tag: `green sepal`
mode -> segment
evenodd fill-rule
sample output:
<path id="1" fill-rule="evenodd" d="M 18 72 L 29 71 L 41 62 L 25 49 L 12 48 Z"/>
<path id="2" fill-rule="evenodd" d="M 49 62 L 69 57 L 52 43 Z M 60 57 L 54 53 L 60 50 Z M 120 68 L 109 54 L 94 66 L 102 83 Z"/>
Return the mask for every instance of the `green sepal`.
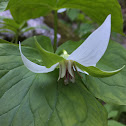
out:
<path id="1" fill-rule="evenodd" d="M 92 66 L 86 67 L 82 65 L 77 62 L 75 62 L 76 66 L 82 70 L 82 71 L 86 71 L 89 75 L 96 77 L 108 77 L 116 74 L 120 72 L 125 66 L 125 64 L 122 68 L 112 71 L 104 71 L 96 67 Z"/>
<path id="2" fill-rule="evenodd" d="M 45 50 L 46 49 L 43 49 L 37 41 L 36 37 L 34 37 L 36 46 L 42 58 L 42 60 L 44 64 L 47 68 L 49 68 L 53 65 L 63 60 L 65 60 L 63 57 L 59 56 L 58 55 Z"/>

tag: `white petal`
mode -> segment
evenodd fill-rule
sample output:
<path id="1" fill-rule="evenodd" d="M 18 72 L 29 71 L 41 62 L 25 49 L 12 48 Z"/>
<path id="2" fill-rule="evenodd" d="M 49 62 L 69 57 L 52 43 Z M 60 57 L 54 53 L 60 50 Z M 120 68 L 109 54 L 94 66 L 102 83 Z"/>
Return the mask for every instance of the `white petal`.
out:
<path id="1" fill-rule="evenodd" d="M 60 9 L 56 12 L 61 13 L 67 10 L 66 9 L 66 8 L 62 8 Z"/>
<path id="2" fill-rule="evenodd" d="M 109 41 L 111 29 L 111 15 L 108 15 L 108 16 L 102 25 L 89 36 L 85 41 L 85 42 L 82 43 L 68 58 L 68 60 L 73 60 L 83 65 L 84 66 L 95 66 L 97 62 L 98 62 L 105 52 L 107 48 Z"/>
<path id="3" fill-rule="evenodd" d="M 39 65 L 34 63 L 29 60 L 23 55 L 21 49 L 21 45 L 19 41 L 19 48 L 22 60 L 25 66 L 31 71 L 35 73 L 47 73 L 52 71 L 57 67 L 58 63 L 56 64 L 55 64 L 49 68 L 47 68 L 44 66 Z"/>

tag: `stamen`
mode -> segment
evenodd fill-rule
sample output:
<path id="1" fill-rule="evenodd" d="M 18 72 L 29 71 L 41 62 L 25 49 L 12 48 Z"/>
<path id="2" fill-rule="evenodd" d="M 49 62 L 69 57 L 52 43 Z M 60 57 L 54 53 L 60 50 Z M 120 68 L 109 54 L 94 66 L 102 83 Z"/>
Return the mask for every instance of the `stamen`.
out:
<path id="1" fill-rule="evenodd" d="M 68 70 L 66 70 L 66 74 L 64 79 L 64 83 L 66 86 L 69 82 L 69 75 Z"/>
<path id="2" fill-rule="evenodd" d="M 61 73 L 60 78 L 63 78 L 65 76 L 67 67 L 65 61 L 63 61 L 59 64 L 61 64 Z"/>
<path id="3" fill-rule="evenodd" d="M 74 71 L 77 71 L 78 75 L 81 77 L 82 77 L 78 72 L 76 67 L 74 62 L 71 60 L 66 60 L 59 63 L 59 76 L 58 81 L 60 78 L 64 78 L 64 83 L 66 86 L 69 82 L 69 81 L 73 83 L 75 82 L 75 75 Z"/>
<path id="4" fill-rule="evenodd" d="M 76 66 L 74 62 L 73 65 L 73 66 L 78 75 L 82 78 L 83 78 L 78 71 Z"/>
<path id="5" fill-rule="evenodd" d="M 61 68 L 61 64 L 59 62 L 59 73 L 58 82 L 61 77 L 62 69 Z"/>
<path id="6" fill-rule="evenodd" d="M 73 66 L 73 61 L 68 60 L 68 68 L 67 66 L 68 70 L 68 71 L 72 77 L 74 77 L 74 73 Z"/>

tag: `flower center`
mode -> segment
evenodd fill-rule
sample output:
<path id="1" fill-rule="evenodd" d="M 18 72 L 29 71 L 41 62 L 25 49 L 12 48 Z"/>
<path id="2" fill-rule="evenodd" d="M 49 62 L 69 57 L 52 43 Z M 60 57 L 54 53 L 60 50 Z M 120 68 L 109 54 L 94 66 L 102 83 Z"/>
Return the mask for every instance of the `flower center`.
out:
<path id="1" fill-rule="evenodd" d="M 66 59 L 70 56 L 69 55 L 66 50 L 63 50 L 63 54 L 61 54 L 61 58 L 62 56 L 65 60 Z"/>
<path id="2" fill-rule="evenodd" d="M 59 76 L 58 81 L 60 78 L 64 78 L 64 84 L 66 85 L 70 82 L 74 83 L 75 81 L 75 75 L 74 71 L 77 71 L 78 74 L 81 78 L 81 76 L 77 70 L 77 68 L 73 60 L 67 60 L 68 56 L 69 58 L 69 53 L 68 55 L 67 51 L 63 50 L 63 54 L 61 55 L 65 60 L 66 58 L 66 60 L 59 62 Z"/>
<path id="3" fill-rule="evenodd" d="M 73 83 L 75 82 L 75 72 L 74 74 L 75 69 L 76 69 L 73 61 L 71 60 L 64 60 L 66 61 L 61 61 L 59 64 L 59 76 L 58 81 L 60 78 L 64 78 L 64 83 L 65 85 L 69 83 L 69 81 Z"/>

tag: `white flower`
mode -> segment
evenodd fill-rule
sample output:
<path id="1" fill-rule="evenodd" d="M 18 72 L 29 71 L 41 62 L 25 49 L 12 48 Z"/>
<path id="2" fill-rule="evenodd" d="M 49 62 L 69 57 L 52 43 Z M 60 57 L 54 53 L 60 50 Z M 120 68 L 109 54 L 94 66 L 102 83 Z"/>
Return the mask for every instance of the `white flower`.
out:
<path id="1" fill-rule="evenodd" d="M 19 43 L 20 54 L 25 66 L 31 71 L 35 73 L 47 73 L 53 71 L 58 65 L 59 67 L 59 79 L 64 77 L 65 79 L 64 78 L 65 83 L 68 83 L 69 79 L 72 82 L 74 82 L 74 70 L 85 73 L 85 70 L 89 74 L 91 73 L 93 76 L 95 76 L 95 74 L 91 72 L 94 72 L 94 69 L 98 72 L 95 73 L 99 75 L 102 74 L 99 72 L 103 72 L 103 75 L 106 74 L 105 76 L 107 76 L 112 72 L 111 76 L 112 75 L 115 74 L 121 70 L 122 68 L 118 70 L 109 72 L 99 70 L 98 68 L 94 67 L 89 68 L 91 67 L 89 66 L 96 66 L 96 64 L 101 58 L 105 52 L 107 48 L 109 41 L 111 29 L 111 15 L 108 15 L 106 19 L 101 26 L 90 35 L 78 48 L 69 55 L 68 55 L 66 51 L 64 51 L 64 53 L 62 56 L 65 60 L 62 61 L 53 65 L 49 68 L 47 68 L 44 66 L 39 65 L 32 62 L 25 57 L 22 53 L 21 48 L 21 44 Z M 78 69 L 81 68 L 83 69 Z M 84 70 L 83 68 L 84 66 Z"/>

